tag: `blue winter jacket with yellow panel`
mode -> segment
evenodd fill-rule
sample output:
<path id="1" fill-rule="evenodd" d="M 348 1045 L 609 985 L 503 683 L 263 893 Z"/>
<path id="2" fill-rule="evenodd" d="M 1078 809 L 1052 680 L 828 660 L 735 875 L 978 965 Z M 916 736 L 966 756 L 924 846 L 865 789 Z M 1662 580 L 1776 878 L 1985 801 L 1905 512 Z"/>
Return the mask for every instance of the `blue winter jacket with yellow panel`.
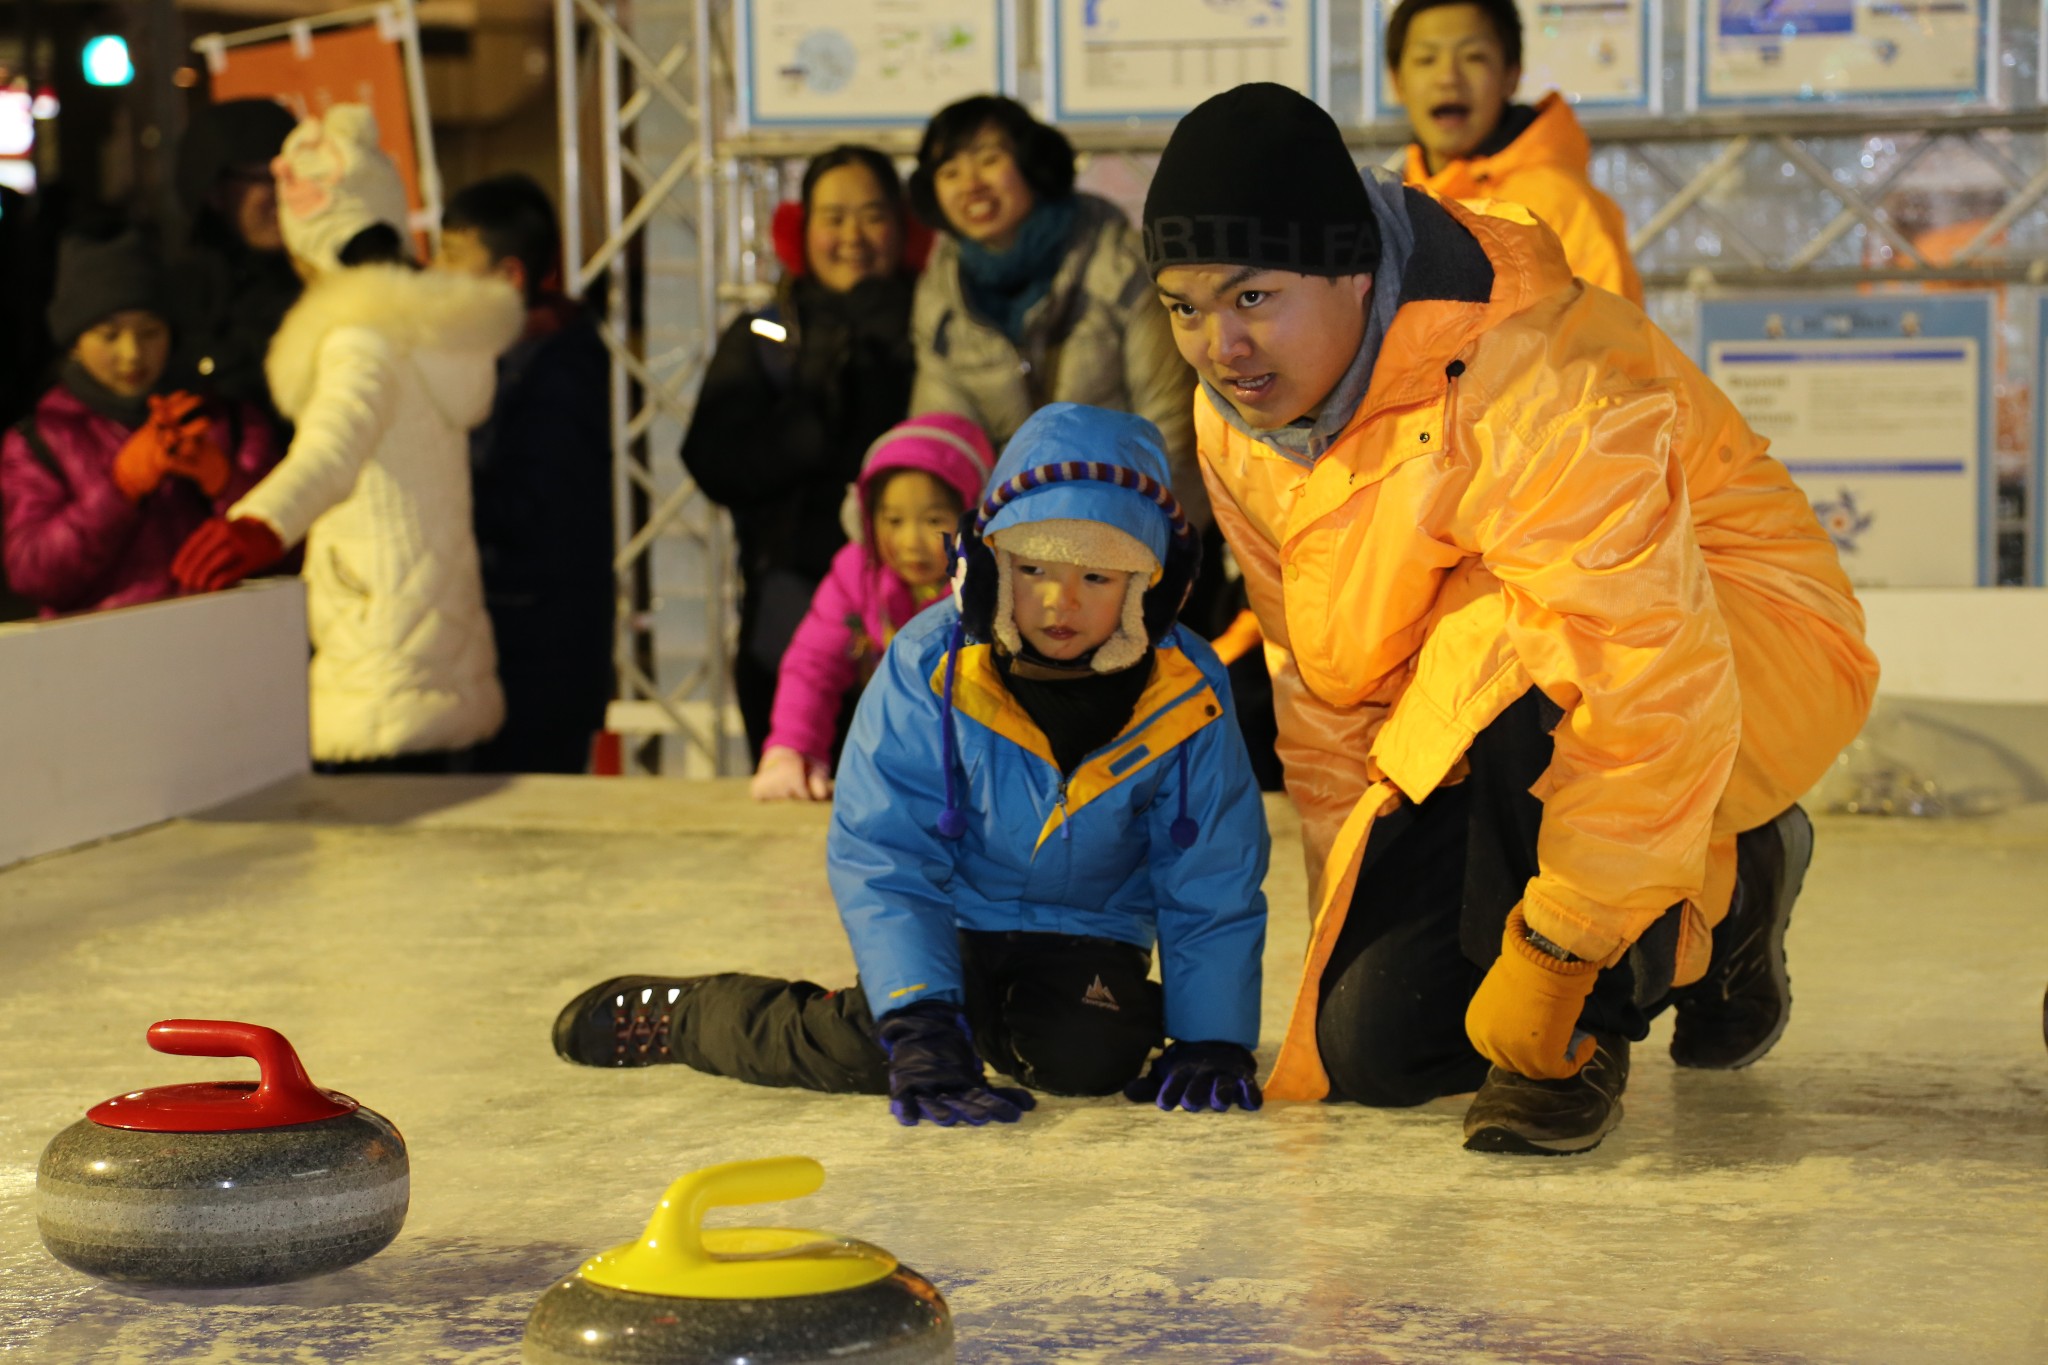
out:
<path id="1" fill-rule="evenodd" d="M 1021 931 L 1099 937 L 1158 949 L 1169 1038 L 1257 1045 L 1266 906 L 1262 891 L 1269 842 L 1260 795 L 1233 715 L 1226 671 L 1208 645 L 1176 625 L 1155 643 L 1147 685 L 1122 733 L 1063 776 L 1047 739 L 1005 687 L 992 644 L 966 629 L 957 599 L 929 608 L 896 636 L 860 701 L 838 773 L 828 859 L 830 880 L 870 1003 L 878 1016 L 925 998 L 962 999 L 958 931 Z M 1149 545 L 1163 564 L 1172 522 L 1158 504 L 1126 488 L 1075 474 L 1077 460 L 1130 470 L 1165 485 L 1168 472 L 1155 429 L 1140 417 L 1054 404 L 1020 429 L 991 478 L 990 489 L 1015 491 L 1063 460 L 1066 475 L 1010 497 L 984 530 L 1056 517 L 1107 521 Z"/>

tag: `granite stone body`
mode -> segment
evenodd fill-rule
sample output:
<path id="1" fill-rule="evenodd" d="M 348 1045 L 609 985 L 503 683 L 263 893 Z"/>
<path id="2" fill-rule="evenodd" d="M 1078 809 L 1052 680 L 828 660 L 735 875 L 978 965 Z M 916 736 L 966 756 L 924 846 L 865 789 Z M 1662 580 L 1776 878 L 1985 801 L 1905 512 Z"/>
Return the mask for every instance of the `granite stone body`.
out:
<path id="1" fill-rule="evenodd" d="M 862 1287 L 823 1294 L 732 1300 L 681 1298 L 633 1293 L 594 1284 L 574 1274 L 548 1290 L 536 1304 L 525 1328 L 523 1365 L 881 1365 L 952 1365 L 956 1358 L 950 1315 L 939 1291 L 916 1271 L 900 1266 L 887 1277 Z"/>
<path id="2" fill-rule="evenodd" d="M 409 1202 L 409 1166 L 404 1141 L 390 1121 L 365 1107 L 341 1117 L 271 1128 L 200 1133 L 136 1131 L 81 1120 L 53 1138 L 42 1154 L 37 1173 L 37 1219 L 42 1241 L 57 1260 L 99 1278 L 159 1287 L 234 1287 L 278 1283 L 331 1271 L 366 1258 L 390 1243 L 403 1225 Z"/>

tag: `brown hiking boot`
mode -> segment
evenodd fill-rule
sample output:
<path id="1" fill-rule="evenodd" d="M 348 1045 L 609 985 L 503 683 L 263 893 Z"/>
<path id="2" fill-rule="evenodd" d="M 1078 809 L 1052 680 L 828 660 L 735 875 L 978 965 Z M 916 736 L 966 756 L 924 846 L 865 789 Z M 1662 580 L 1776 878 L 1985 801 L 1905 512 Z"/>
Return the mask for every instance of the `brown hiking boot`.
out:
<path id="1" fill-rule="evenodd" d="M 1813 830 L 1805 811 L 1795 804 L 1770 823 L 1741 836 L 1737 886 L 1728 914 L 1713 930 L 1711 961 L 1705 978 L 1674 993 L 1676 1019 L 1669 1053 L 1679 1066 L 1706 1069 L 1734 1069 L 1748 1066 L 1768 1053 L 1782 1035 L 1789 1020 L 1791 996 L 1784 942 L 1790 916 L 1812 856 Z"/>
<path id="2" fill-rule="evenodd" d="M 1613 1035 L 1595 1034 L 1596 1052 L 1576 1076 L 1563 1080 L 1536 1080 L 1492 1066 L 1464 1118 L 1465 1149 L 1474 1151 L 1539 1156 L 1570 1155 L 1592 1150 L 1619 1124 L 1623 1110 L 1621 1099 L 1629 1070 L 1629 1042 Z"/>

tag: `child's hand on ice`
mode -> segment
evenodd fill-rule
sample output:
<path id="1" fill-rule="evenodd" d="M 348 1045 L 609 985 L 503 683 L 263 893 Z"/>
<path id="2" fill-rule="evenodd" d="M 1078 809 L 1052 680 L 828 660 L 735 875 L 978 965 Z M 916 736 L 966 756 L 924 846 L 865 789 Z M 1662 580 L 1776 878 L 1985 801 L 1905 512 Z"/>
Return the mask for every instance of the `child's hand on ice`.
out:
<path id="1" fill-rule="evenodd" d="M 833 793 L 833 784 L 829 769 L 795 750 L 783 747 L 771 747 L 765 751 L 750 788 L 753 799 L 760 801 L 796 800 L 829 801 Z"/>
<path id="2" fill-rule="evenodd" d="M 1025 1111 L 1035 1108 L 1035 1100 L 1026 1090 L 990 1085 L 958 1005 L 928 998 L 886 1015 L 878 1022 L 877 1039 L 888 1057 L 888 1078 L 891 1112 L 902 1126 L 916 1126 L 921 1120 L 945 1127 L 1016 1123 Z"/>
<path id="3" fill-rule="evenodd" d="M 1226 1111 L 1234 1105 L 1250 1113 L 1262 1107 L 1262 1093 L 1256 1079 L 1256 1064 L 1252 1053 L 1240 1044 L 1216 1041 L 1173 1042 L 1154 1060 L 1148 1073 L 1132 1081 L 1123 1092 L 1133 1103 L 1154 1103 L 1161 1110 L 1181 1109 L 1189 1112 Z"/>

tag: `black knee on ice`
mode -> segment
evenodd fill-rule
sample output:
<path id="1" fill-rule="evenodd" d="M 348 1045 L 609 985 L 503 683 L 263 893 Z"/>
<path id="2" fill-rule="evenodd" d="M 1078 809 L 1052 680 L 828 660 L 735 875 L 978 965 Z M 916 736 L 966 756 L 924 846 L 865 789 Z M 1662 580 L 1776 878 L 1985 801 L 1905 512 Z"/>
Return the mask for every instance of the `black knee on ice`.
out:
<path id="1" fill-rule="evenodd" d="M 1372 1107 L 1403 1108 L 1420 1105 L 1443 1096 L 1477 1089 L 1488 1068 L 1484 1059 L 1468 1049 L 1460 1056 L 1425 1055 L 1413 1049 L 1414 1035 L 1395 1031 L 1364 1031 L 1348 1037 L 1336 1037 L 1332 1029 L 1319 1030 L 1319 1051 L 1331 1085 L 1331 1097 Z"/>
<path id="2" fill-rule="evenodd" d="M 1025 1074 L 1017 1078 L 1032 1088 L 1060 1096 L 1101 1096 L 1118 1092 L 1141 1072 L 1152 1048 L 1148 1044 L 1136 1039 L 1124 1045 L 1103 1045 L 1083 1051 L 1042 1045 L 1035 1047 L 1021 1040 L 1016 1050 Z"/>
<path id="3" fill-rule="evenodd" d="M 1333 1057 L 1325 1054 L 1325 1066 L 1330 1078 L 1333 1097 L 1372 1107 L 1404 1108 L 1417 1106 L 1439 1097 L 1441 1093 L 1434 1076 L 1424 1068 L 1404 1069 L 1398 1066 L 1377 1065 L 1357 1056 Z"/>

